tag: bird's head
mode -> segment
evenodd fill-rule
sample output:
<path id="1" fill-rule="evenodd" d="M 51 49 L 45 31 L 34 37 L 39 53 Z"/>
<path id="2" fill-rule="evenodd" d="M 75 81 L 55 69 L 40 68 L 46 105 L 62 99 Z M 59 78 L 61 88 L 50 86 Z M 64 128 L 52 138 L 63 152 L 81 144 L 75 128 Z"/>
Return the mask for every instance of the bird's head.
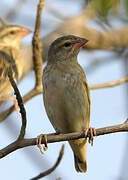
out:
<path id="1" fill-rule="evenodd" d="M 8 26 L 4 26 L 0 28 L 0 45 L 3 46 L 9 46 L 17 48 L 16 47 L 18 48 L 23 37 L 24 37 L 32 32 L 33 31 L 31 31 L 28 29 L 21 26 L 13 25 L 6 25 Z"/>
<path id="2" fill-rule="evenodd" d="M 80 49 L 80 47 L 82 47 L 89 41 L 86 39 L 71 35 L 67 35 L 69 36 L 64 36 L 57 39 L 52 43 L 49 49 L 48 54 L 48 61 L 49 63 L 53 63 L 57 61 L 76 61 L 78 53 L 79 53 Z"/>

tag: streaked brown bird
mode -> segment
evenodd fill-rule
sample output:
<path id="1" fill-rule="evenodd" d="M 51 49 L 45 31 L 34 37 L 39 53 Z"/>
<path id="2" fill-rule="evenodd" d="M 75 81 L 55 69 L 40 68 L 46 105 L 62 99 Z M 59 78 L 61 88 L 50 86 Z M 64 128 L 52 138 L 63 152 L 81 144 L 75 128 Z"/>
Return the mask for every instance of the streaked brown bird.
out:
<path id="1" fill-rule="evenodd" d="M 7 25 L 0 28 L 0 101 L 9 100 L 14 100 L 15 102 L 15 98 L 11 97 L 7 97 L 13 92 L 13 89 L 9 81 L 8 76 L 8 71 L 11 70 L 13 77 L 14 78 L 16 82 L 21 78 L 23 70 L 23 66 L 22 63 L 23 61 L 21 57 L 20 50 L 19 52 L 20 45 L 22 38 L 32 32 L 28 29 L 21 26 L 13 25 Z"/>
<path id="2" fill-rule="evenodd" d="M 86 39 L 71 35 L 67 35 L 69 36 L 64 36 L 57 39 L 52 43 L 49 49 L 48 54 L 48 61 L 47 65 L 44 70 L 43 75 L 43 96 L 45 108 L 49 119 L 51 122 L 57 133 L 63 133 L 80 132 L 84 130 L 89 128 L 90 116 L 90 97 L 89 90 L 87 82 L 86 77 L 83 70 L 77 61 L 77 56 L 80 50 L 80 47 L 84 46 L 88 41 Z M 74 153 L 75 167 L 78 172 L 86 172 L 87 168 L 87 159 L 86 155 L 87 147 L 87 141 L 86 137 L 81 139 L 68 141 Z"/>

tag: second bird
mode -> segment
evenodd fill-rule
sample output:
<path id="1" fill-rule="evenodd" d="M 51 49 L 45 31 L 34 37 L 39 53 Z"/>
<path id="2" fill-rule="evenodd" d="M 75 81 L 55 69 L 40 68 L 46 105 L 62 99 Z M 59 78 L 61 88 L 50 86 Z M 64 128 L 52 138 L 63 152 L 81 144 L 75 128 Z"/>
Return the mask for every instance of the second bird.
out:
<path id="1" fill-rule="evenodd" d="M 7 25 L 0 28 L 0 101 L 8 100 L 13 100 L 13 98 L 11 99 L 11 97 L 7 97 L 13 92 L 13 89 L 9 81 L 8 76 L 8 72 L 10 69 L 16 82 L 21 78 L 23 70 L 23 60 L 20 53 L 20 45 L 22 38 L 30 33 L 31 31 L 21 26 L 13 25 Z"/>
<path id="2" fill-rule="evenodd" d="M 90 96 L 87 81 L 83 70 L 77 61 L 77 56 L 81 47 L 85 45 L 89 41 L 85 39 L 71 35 L 68 36 L 64 36 L 59 38 L 52 43 L 49 49 L 48 54 L 48 62 L 43 74 L 43 86 L 44 94 L 43 92 L 44 103 L 48 117 L 51 122 L 57 133 L 65 133 L 80 132 L 84 130 L 89 127 L 90 115 Z M 86 137 L 81 139 L 68 141 L 74 153 L 75 167 L 78 172 L 86 172 L 87 168 L 87 159 L 86 155 L 87 147 L 87 141 Z"/>

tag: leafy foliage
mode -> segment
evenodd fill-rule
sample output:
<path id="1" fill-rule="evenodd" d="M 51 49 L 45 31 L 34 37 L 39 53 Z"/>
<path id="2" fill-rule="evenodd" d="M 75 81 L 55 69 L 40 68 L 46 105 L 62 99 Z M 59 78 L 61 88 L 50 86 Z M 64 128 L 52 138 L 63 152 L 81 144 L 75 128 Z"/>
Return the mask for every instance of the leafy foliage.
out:
<path id="1" fill-rule="evenodd" d="M 113 13 L 117 13 L 119 9 L 120 4 L 120 0 L 88 0 L 85 2 L 89 4 L 87 5 L 89 5 L 93 8 L 97 15 L 104 17 L 102 18 L 107 18 L 107 17 L 110 12 Z M 127 1 L 128 1 L 128 0 L 124 0 Z"/>

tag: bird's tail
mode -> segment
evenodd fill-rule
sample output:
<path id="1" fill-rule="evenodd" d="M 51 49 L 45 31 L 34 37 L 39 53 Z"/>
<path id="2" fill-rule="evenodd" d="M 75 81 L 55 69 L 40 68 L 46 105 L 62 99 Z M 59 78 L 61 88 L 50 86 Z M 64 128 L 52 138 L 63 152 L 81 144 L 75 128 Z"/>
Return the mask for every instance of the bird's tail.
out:
<path id="1" fill-rule="evenodd" d="M 87 161 L 86 157 L 87 145 L 87 139 L 83 138 L 84 139 L 73 140 L 69 141 L 69 143 L 72 149 L 74 154 L 75 168 L 77 172 L 86 172 L 87 170 Z"/>

